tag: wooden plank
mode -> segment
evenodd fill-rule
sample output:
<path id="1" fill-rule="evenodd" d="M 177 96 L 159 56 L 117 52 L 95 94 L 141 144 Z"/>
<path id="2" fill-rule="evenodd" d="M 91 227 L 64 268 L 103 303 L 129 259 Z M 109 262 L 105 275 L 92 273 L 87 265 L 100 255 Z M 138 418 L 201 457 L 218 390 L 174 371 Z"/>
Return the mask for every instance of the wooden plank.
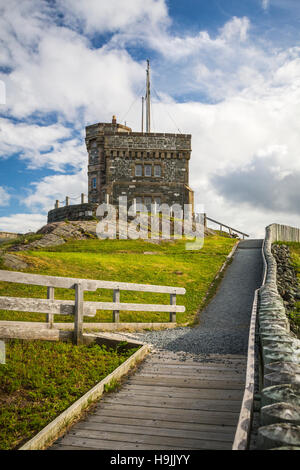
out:
<path id="1" fill-rule="evenodd" d="M 192 378 L 200 378 L 209 377 L 210 379 L 214 377 L 221 377 L 229 379 L 236 379 L 245 380 L 245 376 L 244 371 L 231 369 L 232 370 L 223 370 L 223 371 L 212 369 L 206 369 L 194 368 L 193 370 L 183 367 L 180 370 L 180 375 Z M 178 368 L 173 369 L 161 367 L 147 367 L 147 373 L 155 375 L 163 375 L 166 377 L 171 376 L 178 376 Z"/>
<path id="2" fill-rule="evenodd" d="M 177 294 L 185 294 L 186 292 L 185 288 L 182 288 L 170 286 L 166 286 L 142 284 L 108 281 L 84 279 L 63 277 L 49 276 L 12 271 L 0 270 L 0 281 L 36 285 L 40 285 L 50 287 L 56 287 L 74 289 L 76 283 L 81 283 L 84 290 L 90 291 L 94 291 L 98 289 L 114 289 L 136 291 L 145 292 Z"/>
<path id="3" fill-rule="evenodd" d="M 4 310 L 17 311 L 62 315 L 73 315 L 75 310 L 75 302 L 71 300 L 53 300 L 33 298 L 2 297 L 1 295 L 0 300 L 0 309 Z M 96 314 L 96 310 L 89 306 L 84 306 L 84 316 L 93 316 Z"/>
<path id="4" fill-rule="evenodd" d="M 88 446 L 97 449 L 103 449 L 107 441 L 114 442 L 114 449 L 120 449 L 120 443 L 127 444 L 126 448 L 136 449 L 136 445 L 142 445 L 144 450 L 144 445 L 151 446 L 154 450 L 158 446 L 166 448 L 181 449 L 204 449 L 226 449 L 230 448 L 230 443 L 216 441 L 212 442 L 189 439 L 171 438 L 159 436 L 145 436 L 120 433 L 98 433 L 95 431 L 90 431 L 78 430 L 75 436 L 72 432 L 67 435 L 64 440 L 64 444 L 67 445 L 72 443 L 78 446 Z"/>
<path id="5" fill-rule="evenodd" d="M 163 436 L 167 436 L 175 438 L 181 437 L 185 438 L 203 440 L 208 440 L 226 442 L 233 442 L 233 435 L 224 433 L 221 431 L 199 431 L 183 429 L 175 429 L 172 427 L 165 427 L 164 421 L 160 421 L 160 427 L 147 427 L 139 425 L 120 424 L 104 423 L 92 421 L 88 420 L 77 424 L 73 435 L 77 435 L 77 430 L 91 430 L 101 432 L 116 432 L 120 433 L 146 435 Z"/>
<path id="6" fill-rule="evenodd" d="M 81 284 L 79 283 L 75 285 L 75 297 L 74 330 L 74 336 L 73 340 L 77 346 L 83 343 L 83 321 L 84 303 L 83 299 L 84 291 Z"/>
<path id="7" fill-rule="evenodd" d="M 145 375 L 140 374 L 130 378 L 128 383 L 137 384 L 146 384 L 163 385 L 165 384 L 171 386 L 190 388 L 223 389 L 238 390 L 242 389 L 244 385 L 244 381 L 235 380 L 237 381 L 229 380 L 211 380 L 207 379 L 205 380 L 198 379 L 188 380 L 187 378 L 179 377 L 168 377 L 168 380 L 163 376 Z"/>
<path id="8" fill-rule="evenodd" d="M 88 308 L 91 308 L 99 310 L 108 310 L 117 311 L 121 310 L 126 311 L 136 311 L 165 312 L 185 312 L 185 306 L 174 305 L 158 304 L 145 304 L 131 303 L 109 302 L 96 302 L 86 301 L 85 304 Z"/>
<path id="9" fill-rule="evenodd" d="M 47 299 L 51 302 L 55 300 L 55 292 L 53 287 L 48 287 L 47 290 Z M 51 330 L 53 327 L 54 317 L 53 313 L 49 313 L 47 314 L 47 318 L 46 320 L 48 324 L 48 326 Z"/>
<path id="10" fill-rule="evenodd" d="M 244 366 L 245 368 L 246 363 L 241 363 L 229 365 L 221 364 L 195 362 L 192 364 L 184 363 L 180 365 L 180 370 L 201 370 L 227 372 L 237 371 L 245 375 L 245 371 Z M 172 364 L 161 362 L 152 362 L 151 360 L 147 360 L 145 363 L 149 369 L 154 368 L 161 368 L 167 370 L 178 370 L 178 364 Z"/>
<path id="11" fill-rule="evenodd" d="M 106 403 L 104 407 L 97 410 L 95 414 L 101 414 L 101 409 L 104 409 L 106 416 L 112 415 L 110 416 L 133 417 L 131 416 L 146 418 L 155 418 L 160 420 L 177 421 L 189 421 L 195 423 L 226 425 L 237 425 L 239 413 L 229 412 L 222 412 L 191 410 L 165 409 L 165 410 L 159 407 L 149 407 L 135 406 L 127 403 L 125 406 L 116 404 L 110 404 Z"/>
<path id="12" fill-rule="evenodd" d="M 168 396 L 180 398 L 191 397 L 189 398 L 205 399 L 207 398 L 223 400 L 235 400 L 241 402 L 243 396 L 244 390 L 232 390 L 228 389 L 224 390 L 220 389 L 197 389 L 189 388 L 187 391 L 186 388 L 178 387 L 174 387 L 170 388 L 166 383 L 164 386 L 140 385 L 130 384 L 124 384 L 122 387 L 122 391 L 129 394 L 136 395 L 158 396 Z"/>
<path id="13" fill-rule="evenodd" d="M 160 428 L 166 428 L 176 430 L 187 430 L 191 432 L 199 432 L 220 433 L 228 435 L 224 440 L 230 439 L 233 440 L 236 428 L 235 426 L 225 425 L 219 425 L 198 423 L 194 423 L 187 421 L 171 421 L 156 419 L 149 419 L 133 417 L 106 416 L 104 408 L 100 415 L 92 414 L 87 418 L 89 423 L 108 424 L 116 424 L 120 426 L 126 425 L 137 426 L 145 428 L 150 427 L 155 429 Z M 81 421 L 84 423 L 88 421 Z"/>
<path id="14" fill-rule="evenodd" d="M 136 444 L 125 442 L 118 442 L 117 446 L 115 441 L 111 441 L 107 440 L 100 443 L 92 439 L 86 439 L 71 437 L 73 438 L 65 437 L 62 444 L 58 443 L 54 445 L 51 449 L 54 450 L 117 450 L 137 450 L 176 450 L 177 448 L 173 446 L 164 446 L 156 444 L 157 445 Z"/>
<path id="15" fill-rule="evenodd" d="M 232 450 L 246 450 L 248 447 L 251 429 L 254 398 L 255 376 L 255 340 L 256 322 L 258 303 L 258 298 L 259 288 L 255 292 L 251 315 L 248 344 L 248 355 L 245 386 L 245 391 L 241 407 L 240 415 Z"/>
<path id="16" fill-rule="evenodd" d="M 202 400 L 185 398 L 185 400 L 167 397 L 153 397 L 150 402 L 149 397 L 136 396 L 133 403 L 137 406 L 149 407 L 160 407 L 166 409 L 173 408 L 184 410 L 194 410 L 234 412 L 239 413 L 240 411 L 240 403 L 236 401 L 214 400 Z M 115 396 L 108 396 L 102 400 L 102 404 L 119 404 L 126 405 L 130 400 L 128 395 L 118 394 Z"/>

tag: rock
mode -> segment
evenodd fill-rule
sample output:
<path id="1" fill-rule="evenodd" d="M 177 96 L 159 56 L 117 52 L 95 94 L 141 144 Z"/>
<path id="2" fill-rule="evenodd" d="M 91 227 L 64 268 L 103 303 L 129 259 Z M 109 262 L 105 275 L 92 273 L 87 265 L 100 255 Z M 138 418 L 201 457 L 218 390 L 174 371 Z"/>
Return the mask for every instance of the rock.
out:
<path id="1" fill-rule="evenodd" d="M 292 404 L 296 406 L 300 406 L 300 386 L 293 384 L 285 384 L 281 385 L 276 385 L 268 387 L 263 389 L 261 395 L 261 406 L 269 405 L 274 403 L 285 402 Z"/>
<path id="2" fill-rule="evenodd" d="M 300 426 L 288 423 L 277 423 L 266 426 L 260 427 L 258 430 L 257 448 L 262 449 L 271 449 L 276 447 L 287 446 L 300 446 Z"/>
<path id="3" fill-rule="evenodd" d="M 300 425 L 300 407 L 288 403 L 280 402 L 282 403 L 277 403 L 270 405 L 265 406 L 261 408 L 260 415 L 260 422 L 262 426 L 284 422 L 293 424 Z"/>
<path id="4" fill-rule="evenodd" d="M 4 254 L 3 259 L 4 264 L 6 267 L 14 270 L 17 271 L 28 268 L 28 264 L 19 257 L 10 253 L 6 253 L 8 254 Z"/>

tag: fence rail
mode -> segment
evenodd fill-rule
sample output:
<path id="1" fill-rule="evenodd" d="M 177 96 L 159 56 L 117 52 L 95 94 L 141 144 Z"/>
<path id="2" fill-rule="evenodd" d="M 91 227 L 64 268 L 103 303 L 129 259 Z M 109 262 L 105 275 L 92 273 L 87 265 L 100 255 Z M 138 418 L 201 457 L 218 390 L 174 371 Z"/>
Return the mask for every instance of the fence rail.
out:
<path id="1" fill-rule="evenodd" d="M 243 240 L 245 237 L 249 237 L 249 235 L 225 224 L 221 222 L 217 221 L 206 216 L 206 214 L 204 215 L 205 219 L 205 224 L 206 226 L 206 221 L 210 221 L 220 226 L 220 231 L 222 231 L 223 226 L 229 230 L 229 233 L 231 236 L 232 232 L 233 232 L 241 234 L 243 236 Z"/>
<path id="2" fill-rule="evenodd" d="M 177 287 L 106 281 L 59 277 L 42 275 L 30 274 L 19 272 L 0 270 L 0 281 L 43 286 L 47 286 L 47 299 L 23 298 L 8 297 L 4 296 L 0 297 L 0 309 L 16 311 L 29 311 L 35 313 L 46 313 L 48 326 L 52 329 L 54 315 L 74 315 L 74 339 L 77 345 L 82 342 L 83 328 L 83 316 L 94 316 L 97 310 L 109 310 L 113 311 L 113 322 L 119 322 L 120 318 L 120 311 L 170 312 L 170 322 L 176 322 L 176 312 L 185 312 L 185 307 L 176 305 L 176 294 L 185 295 L 186 289 Z M 170 294 L 170 305 L 157 304 L 122 303 L 120 300 L 120 291 L 132 291 Z M 113 302 L 84 301 L 84 291 L 95 291 L 98 289 L 106 289 L 113 290 Z M 75 289 L 75 301 L 69 300 L 55 300 L 55 288 L 60 288 Z"/>

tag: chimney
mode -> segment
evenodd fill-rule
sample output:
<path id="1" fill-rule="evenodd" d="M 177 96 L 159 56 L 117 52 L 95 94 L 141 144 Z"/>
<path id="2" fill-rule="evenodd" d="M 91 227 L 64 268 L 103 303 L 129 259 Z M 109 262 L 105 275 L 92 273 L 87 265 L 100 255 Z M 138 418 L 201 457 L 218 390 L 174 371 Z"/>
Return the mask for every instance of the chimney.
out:
<path id="1" fill-rule="evenodd" d="M 112 124 L 117 124 L 117 120 L 115 115 L 113 115 L 112 118 Z"/>

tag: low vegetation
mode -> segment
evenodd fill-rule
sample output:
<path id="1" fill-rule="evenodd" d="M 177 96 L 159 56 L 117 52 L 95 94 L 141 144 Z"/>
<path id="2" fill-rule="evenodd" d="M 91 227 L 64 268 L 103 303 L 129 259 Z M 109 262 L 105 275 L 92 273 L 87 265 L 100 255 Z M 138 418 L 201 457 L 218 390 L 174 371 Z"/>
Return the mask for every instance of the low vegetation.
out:
<path id="1" fill-rule="evenodd" d="M 215 235 L 206 237 L 202 250 L 185 250 L 185 240 L 177 240 L 170 242 L 153 243 L 141 240 L 70 240 L 63 245 L 41 250 L 17 252 L 14 253 L 29 265 L 27 272 L 52 275 L 118 281 L 177 286 L 186 288 L 186 295 L 178 296 L 177 303 L 186 307 L 186 312 L 177 314 L 177 323 L 182 324 L 191 324 L 216 274 L 226 259 L 236 240 Z M 0 282 L 0 295 L 24 297 L 46 298 L 46 288 L 41 287 Z M 169 313 L 131 312 L 120 312 L 120 322 L 162 322 L 169 321 Z M 126 292 L 121 292 L 121 301 L 126 302 L 169 304 L 169 295 L 161 294 Z M 45 315 L 25 312 L 0 311 L 0 319 L 8 320 L 45 321 Z M 112 291 L 106 290 L 99 290 L 95 292 L 85 292 L 85 300 L 112 301 Z M 86 317 L 84 322 L 111 322 L 112 312 L 106 311 L 98 311 L 95 317 Z M 56 289 L 55 293 L 56 299 L 73 299 L 75 294 L 72 290 Z M 73 321 L 73 318 L 65 316 L 55 316 L 55 322 Z"/>
<path id="2" fill-rule="evenodd" d="M 299 284 L 300 286 L 300 243 L 288 243 L 289 247 L 290 245 L 292 263 L 296 271 L 298 279 Z M 296 328 L 298 335 L 299 338 L 300 336 L 300 301 L 298 301 L 295 306 L 295 310 L 294 311 L 290 313 L 290 320 L 292 321 Z"/>
<path id="3" fill-rule="evenodd" d="M 15 449 L 31 438 L 81 396 L 115 369 L 133 353 L 135 349 L 126 350 L 122 344 L 115 350 L 108 349 L 104 346 L 95 345 L 83 346 L 75 346 L 69 343 L 40 341 L 9 340 L 6 345 L 6 364 L 0 364 L 0 449 Z"/>
<path id="4" fill-rule="evenodd" d="M 291 255 L 291 263 L 295 270 L 298 278 L 299 285 L 300 287 L 300 243 L 294 242 L 276 242 L 280 245 L 283 244 L 289 246 Z M 291 323 L 291 329 L 296 333 L 299 338 L 300 336 L 300 301 L 297 301 L 293 310 L 288 310 L 288 316 Z"/>

